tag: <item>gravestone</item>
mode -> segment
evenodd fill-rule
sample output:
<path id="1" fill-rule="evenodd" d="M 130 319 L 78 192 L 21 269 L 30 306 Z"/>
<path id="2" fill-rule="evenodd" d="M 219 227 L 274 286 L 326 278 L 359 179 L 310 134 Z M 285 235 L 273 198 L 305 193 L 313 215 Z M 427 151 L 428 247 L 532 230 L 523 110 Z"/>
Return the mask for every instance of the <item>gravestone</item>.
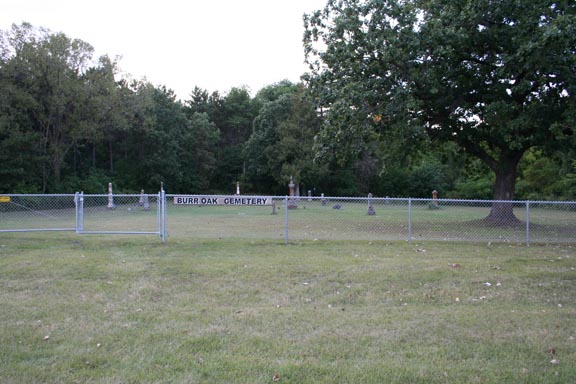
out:
<path id="1" fill-rule="evenodd" d="M 109 182 L 108 187 L 108 204 L 107 208 L 113 210 L 111 209 L 115 209 L 115 203 L 114 205 L 113 195 L 112 184 L 113 183 Z"/>
<path id="2" fill-rule="evenodd" d="M 139 201 L 139 205 L 146 211 L 150 210 L 149 198 L 147 194 L 145 194 L 143 189 L 142 188 Z"/>
<path id="3" fill-rule="evenodd" d="M 368 210 L 367 214 L 370 215 L 375 215 L 376 213 L 372 204 L 372 199 L 373 195 L 370 193 L 368 195 Z"/>
<path id="4" fill-rule="evenodd" d="M 290 176 L 289 189 L 288 209 L 297 209 L 298 207 L 295 201 L 294 195 L 295 193 L 295 184 L 292 176 Z"/>
<path id="5" fill-rule="evenodd" d="M 437 190 L 433 190 L 432 193 L 432 200 L 433 198 L 432 204 L 434 207 L 438 207 L 438 192 Z"/>

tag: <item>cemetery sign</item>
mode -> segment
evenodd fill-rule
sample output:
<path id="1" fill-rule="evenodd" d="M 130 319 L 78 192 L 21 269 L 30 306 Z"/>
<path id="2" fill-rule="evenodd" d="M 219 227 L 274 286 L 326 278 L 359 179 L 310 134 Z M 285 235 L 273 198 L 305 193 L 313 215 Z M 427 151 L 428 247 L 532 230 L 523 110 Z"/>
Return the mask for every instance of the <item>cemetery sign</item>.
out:
<path id="1" fill-rule="evenodd" d="M 264 206 L 269 206 L 273 204 L 271 197 L 253 196 L 220 196 L 198 195 L 183 195 L 179 196 L 174 196 L 174 205 L 221 205 Z"/>

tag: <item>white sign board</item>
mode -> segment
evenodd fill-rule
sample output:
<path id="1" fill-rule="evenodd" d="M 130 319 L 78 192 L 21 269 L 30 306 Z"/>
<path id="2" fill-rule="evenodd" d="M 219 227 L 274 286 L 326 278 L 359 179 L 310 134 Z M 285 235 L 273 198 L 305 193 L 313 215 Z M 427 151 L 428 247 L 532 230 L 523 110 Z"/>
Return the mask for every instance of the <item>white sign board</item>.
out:
<path id="1" fill-rule="evenodd" d="M 183 195 L 174 197 L 174 205 L 223 205 L 262 206 L 267 206 L 272 205 L 272 197 L 250 196 L 219 196 L 197 195 Z"/>

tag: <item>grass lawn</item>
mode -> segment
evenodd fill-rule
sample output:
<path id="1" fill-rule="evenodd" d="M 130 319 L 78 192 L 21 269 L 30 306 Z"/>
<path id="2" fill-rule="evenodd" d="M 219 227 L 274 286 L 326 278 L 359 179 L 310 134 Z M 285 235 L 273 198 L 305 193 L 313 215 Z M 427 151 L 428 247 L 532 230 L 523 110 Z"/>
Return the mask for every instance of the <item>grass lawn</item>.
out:
<path id="1" fill-rule="evenodd" d="M 84 236 L 62 233 L 0 234 L 0 383 L 272 383 L 274 375 L 282 383 L 576 383 L 576 247 L 558 245 L 536 246 L 478 243 L 376 241 L 299 241 L 284 245 L 282 240 L 199 239 L 192 237 L 173 237 L 165 246 L 154 237 Z"/>

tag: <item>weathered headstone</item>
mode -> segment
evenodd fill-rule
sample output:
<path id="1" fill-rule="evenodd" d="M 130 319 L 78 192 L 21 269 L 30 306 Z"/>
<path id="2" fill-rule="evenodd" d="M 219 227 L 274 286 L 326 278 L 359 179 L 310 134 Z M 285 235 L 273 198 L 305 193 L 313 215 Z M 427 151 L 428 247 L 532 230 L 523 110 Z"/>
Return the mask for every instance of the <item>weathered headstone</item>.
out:
<path id="1" fill-rule="evenodd" d="M 432 201 L 433 206 L 438 207 L 438 192 L 437 190 L 433 190 L 432 192 L 432 196 L 433 202 Z"/>
<path id="2" fill-rule="evenodd" d="M 143 188 L 141 191 L 141 195 L 139 201 L 139 205 L 142 206 L 145 211 L 151 210 L 150 209 L 149 198 L 147 194 L 145 194 Z"/>
<path id="3" fill-rule="evenodd" d="M 295 209 L 298 207 L 295 201 L 294 194 L 295 196 L 295 184 L 291 175 L 290 177 L 289 188 L 289 192 L 288 209 Z"/>
<path id="4" fill-rule="evenodd" d="M 112 184 L 113 183 L 109 182 L 108 187 L 108 204 L 107 208 L 110 209 L 115 209 L 115 203 L 114 205 L 113 195 Z"/>
<path id="5" fill-rule="evenodd" d="M 376 213 L 372 204 L 372 199 L 373 195 L 370 193 L 368 195 L 368 210 L 367 214 L 370 215 L 375 215 Z"/>
<path id="6" fill-rule="evenodd" d="M 144 189 L 141 189 L 141 192 L 139 200 L 139 206 L 144 206 Z"/>

